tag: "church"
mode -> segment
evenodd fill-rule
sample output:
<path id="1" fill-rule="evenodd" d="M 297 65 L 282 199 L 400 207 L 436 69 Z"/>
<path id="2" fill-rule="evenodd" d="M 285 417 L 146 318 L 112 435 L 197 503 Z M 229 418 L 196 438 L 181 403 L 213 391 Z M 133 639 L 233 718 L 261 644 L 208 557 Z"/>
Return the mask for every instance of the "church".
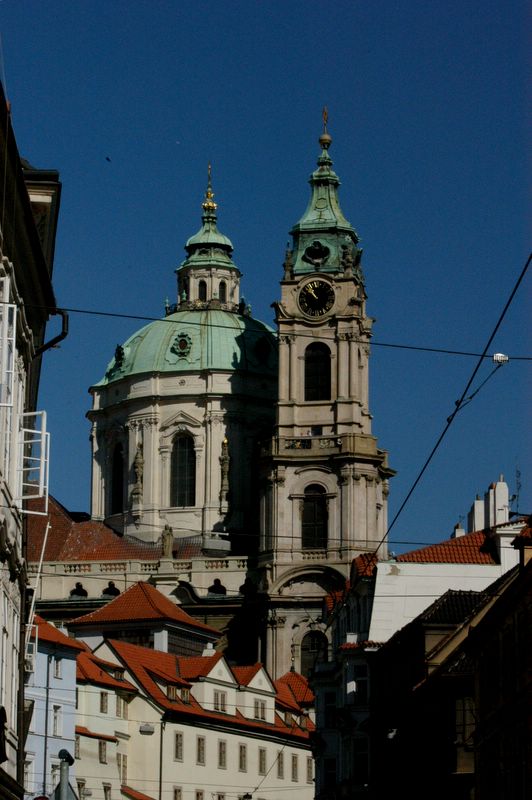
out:
<path id="1" fill-rule="evenodd" d="M 327 653 L 329 634 L 322 616 L 325 599 L 344 585 L 356 556 L 379 549 L 379 557 L 386 558 L 387 500 L 392 469 L 372 433 L 368 394 L 371 329 L 357 232 L 341 211 L 338 194 L 339 183 L 330 155 L 331 141 L 325 117 L 317 166 L 310 176 L 310 197 L 306 210 L 290 231 L 292 241 L 279 272 L 281 298 L 274 303 L 277 330 L 254 318 L 241 293 L 241 272 L 233 259 L 232 241 L 219 230 L 210 169 L 199 230 L 185 242 L 185 257 L 178 269 L 175 303 L 168 303 L 165 316 L 134 332 L 116 351 L 102 378 L 91 387 L 92 482 L 90 520 L 76 520 L 52 500 L 47 553 L 60 529 L 62 538 L 38 590 L 38 607 L 45 618 L 61 617 L 75 582 L 82 583 L 88 597 L 79 596 L 77 604 L 99 603 L 110 578 L 119 592 L 138 580 L 148 581 L 198 619 L 224 632 L 221 642 L 226 658 L 234 663 L 263 662 L 274 679 L 292 668 L 307 675 L 315 661 Z M 34 518 L 29 561 L 39 561 L 43 521 Z"/>

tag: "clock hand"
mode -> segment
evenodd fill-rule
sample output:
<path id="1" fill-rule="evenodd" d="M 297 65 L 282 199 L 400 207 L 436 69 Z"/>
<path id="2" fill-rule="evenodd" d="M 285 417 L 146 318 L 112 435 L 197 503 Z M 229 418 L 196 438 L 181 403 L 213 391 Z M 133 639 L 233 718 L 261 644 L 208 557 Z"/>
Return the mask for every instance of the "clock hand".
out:
<path id="1" fill-rule="evenodd" d="M 316 299 L 318 299 L 316 294 L 313 288 L 309 285 L 307 288 L 307 291 Z"/>

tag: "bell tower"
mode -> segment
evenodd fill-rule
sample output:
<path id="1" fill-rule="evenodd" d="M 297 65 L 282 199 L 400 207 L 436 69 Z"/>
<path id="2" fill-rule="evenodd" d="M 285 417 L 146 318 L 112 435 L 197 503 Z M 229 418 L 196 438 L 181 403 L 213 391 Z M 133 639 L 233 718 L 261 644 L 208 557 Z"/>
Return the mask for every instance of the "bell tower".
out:
<path id="1" fill-rule="evenodd" d="M 388 481 L 395 472 L 388 467 L 387 453 L 379 448 L 371 430 L 371 417 L 369 409 L 368 372 L 372 319 L 367 316 L 365 288 L 358 234 L 342 213 L 338 198 L 339 183 L 329 152 L 332 140 L 327 130 L 327 114 L 325 110 L 317 168 L 310 176 L 311 196 L 306 211 L 291 231 L 292 243 L 286 251 L 280 301 L 274 304 L 279 338 L 279 384 L 275 433 L 262 455 L 263 483 L 260 562 L 265 569 L 265 582 L 270 596 L 272 620 L 279 615 L 286 621 L 294 615 L 292 625 L 304 636 L 296 607 L 319 607 L 324 594 L 343 584 L 354 556 L 379 549 L 379 556 L 386 555 L 387 507 Z M 269 645 L 278 651 L 283 649 L 277 623 L 270 621 Z M 310 615 L 311 630 L 316 634 L 316 619 Z M 295 648 L 293 643 L 284 642 L 284 650 Z M 300 598 L 290 606 L 289 595 Z M 268 658 L 270 668 L 276 673 L 276 665 Z"/>

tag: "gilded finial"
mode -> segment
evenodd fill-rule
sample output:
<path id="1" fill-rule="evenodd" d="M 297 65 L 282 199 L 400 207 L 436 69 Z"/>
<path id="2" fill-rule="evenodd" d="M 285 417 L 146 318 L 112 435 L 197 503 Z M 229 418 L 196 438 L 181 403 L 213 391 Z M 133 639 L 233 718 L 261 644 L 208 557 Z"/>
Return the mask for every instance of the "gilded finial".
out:
<path id="1" fill-rule="evenodd" d="M 319 139 L 319 143 L 323 149 L 328 150 L 329 147 L 332 141 L 332 138 L 328 132 L 327 128 L 328 120 L 328 115 L 329 117 L 327 106 L 324 106 L 322 112 L 323 128 L 323 132 Z"/>
<path id="2" fill-rule="evenodd" d="M 210 162 L 208 165 L 208 179 L 207 188 L 205 194 L 205 199 L 203 203 L 202 202 L 202 207 L 205 213 L 212 213 L 216 211 L 217 205 L 214 201 L 214 194 L 212 190 L 212 178 L 211 180 L 212 170 Z"/>

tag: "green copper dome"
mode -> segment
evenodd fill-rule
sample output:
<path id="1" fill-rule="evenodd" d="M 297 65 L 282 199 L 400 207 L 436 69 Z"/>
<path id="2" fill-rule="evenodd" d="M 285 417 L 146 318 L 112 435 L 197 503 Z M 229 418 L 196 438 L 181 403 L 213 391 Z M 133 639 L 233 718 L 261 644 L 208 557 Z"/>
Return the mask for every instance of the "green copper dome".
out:
<path id="1" fill-rule="evenodd" d="M 131 336 L 123 345 L 117 347 L 114 358 L 110 363 L 103 379 L 96 386 L 102 386 L 135 375 L 146 373 L 174 373 L 197 372 L 205 370 L 226 371 L 243 371 L 270 376 L 277 375 L 277 350 L 275 333 L 269 326 L 248 316 L 221 310 L 210 308 L 202 310 L 179 310 L 160 320 L 152 322 Z"/>

